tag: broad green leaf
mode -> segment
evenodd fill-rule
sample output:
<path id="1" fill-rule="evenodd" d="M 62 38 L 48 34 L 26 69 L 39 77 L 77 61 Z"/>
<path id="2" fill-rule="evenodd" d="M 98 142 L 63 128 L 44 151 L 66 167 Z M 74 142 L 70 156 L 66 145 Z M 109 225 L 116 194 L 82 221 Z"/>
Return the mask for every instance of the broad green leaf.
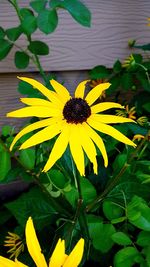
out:
<path id="1" fill-rule="evenodd" d="M 20 69 L 24 69 L 28 67 L 30 58 L 29 57 L 26 53 L 21 51 L 17 51 L 15 54 L 15 63 L 16 67 Z"/>
<path id="2" fill-rule="evenodd" d="M 113 169 L 115 173 L 117 170 L 117 174 L 119 170 L 123 167 L 126 162 L 127 164 L 127 154 L 122 154 L 124 153 L 118 155 L 113 163 Z"/>
<path id="3" fill-rule="evenodd" d="M 120 61 L 118 60 L 114 63 L 113 67 L 113 71 L 116 73 L 120 72 L 122 69 L 122 65 Z"/>
<path id="4" fill-rule="evenodd" d="M 146 91 L 150 92 L 150 86 L 148 78 L 146 74 L 146 72 L 142 71 L 141 73 L 140 71 L 136 73 L 136 77 L 139 82 L 140 82 L 142 86 Z"/>
<path id="5" fill-rule="evenodd" d="M 11 162 L 10 153 L 8 151 L 4 150 L 2 151 L 0 151 L 0 182 L 4 181 L 7 174 L 11 168 Z"/>
<path id="6" fill-rule="evenodd" d="M 112 235 L 112 240 L 116 243 L 120 245 L 126 246 L 127 245 L 131 245 L 132 244 L 132 240 L 128 237 L 129 236 L 122 232 L 117 232 Z"/>
<path id="7" fill-rule="evenodd" d="M 21 24 L 23 30 L 25 34 L 30 35 L 34 32 L 36 31 L 37 27 L 37 22 L 36 17 L 33 16 L 35 15 L 28 15 L 25 17 L 24 18 Z"/>
<path id="8" fill-rule="evenodd" d="M 149 102 L 145 104 L 144 103 L 143 107 L 146 111 L 150 112 L 150 102 Z"/>
<path id="9" fill-rule="evenodd" d="M 64 174 L 60 171 L 55 169 L 51 169 L 47 174 L 48 177 L 50 182 L 58 189 L 63 189 L 67 186 L 69 181 L 67 177 L 63 175 Z"/>
<path id="10" fill-rule="evenodd" d="M 46 34 L 53 33 L 56 28 L 58 24 L 58 18 L 57 13 L 55 9 L 51 9 L 51 10 L 46 9 L 46 10 L 41 11 L 38 16 L 37 20 L 37 24 L 39 29 Z"/>
<path id="11" fill-rule="evenodd" d="M 143 247 L 148 246 L 150 245 L 150 232 L 145 231 L 141 231 L 138 236 L 137 239 L 136 244 Z"/>
<path id="12" fill-rule="evenodd" d="M 89 10 L 83 3 L 78 0 L 73 0 L 75 1 L 69 0 L 64 0 L 62 3 L 62 5 L 71 15 L 77 22 L 84 26 L 89 27 L 91 26 L 91 14 Z"/>
<path id="13" fill-rule="evenodd" d="M 90 78 L 93 79 L 103 79 L 108 77 L 109 73 L 109 70 L 104 66 L 100 65 L 95 67 L 88 73 L 90 74 Z"/>
<path id="14" fill-rule="evenodd" d="M 146 203 L 143 199 L 137 196 L 135 196 L 131 199 L 133 200 L 128 204 L 127 208 L 127 212 L 128 218 L 130 222 L 130 223 L 139 228 L 146 231 L 150 231 L 150 209 Z"/>
<path id="15" fill-rule="evenodd" d="M 30 5 L 34 10 L 35 11 L 38 13 L 42 11 L 44 9 L 47 2 L 48 1 L 42 0 L 34 0 L 36 1 L 32 1 L 31 0 Z"/>
<path id="16" fill-rule="evenodd" d="M 28 8 L 21 8 L 20 11 L 20 13 L 23 19 L 24 19 L 29 16 L 33 16 L 34 14 L 32 10 Z"/>
<path id="17" fill-rule="evenodd" d="M 21 163 L 26 169 L 31 170 L 34 168 L 35 160 L 35 149 L 27 148 L 29 149 L 21 150 L 20 149 L 19 155 L 19 159 Z"/>
<path id="18" fill-rule="evenodd" d="M 124 213 L 124 212 L 123 208 L 122 208 L 114 202 L 110 200 L 104 200 L 103 205 L 103 210 L 105 217 L 109 220 L 117 219 L 117 218 L 121 217 Z"/>
<path id="19" fill-rule="evenodd" d="M 135 48 L 141 49 L 145 51 L 149 51 L 150 49 L 150 43 L 143 45 L 134 45 L 134 49 Z"/>
<path id="20" fill-rule="evenodd" d="M 49 53 L 49 48 L 47 44 L 41 41 L 33 41 L 29 44 L 28 48 L 33 54 L 40 55 L 48 55 Z"/>
<path id="21" fill-rule="evenodd" d="M 9 40 L 14 41 L 16 41 L 18 39 L 22 32 L 22 30 L 20 26 L 12 28 L 6 30 L 6 34 Z"/>
<path id="22" fill-rule="evenodd" d="M 41 95 L 38 90 L 34 90 L 32 86 L 29 84 L 23 81 L 20 81 L 18 84 L 18 89 L 19 93 L 20 93 L 29 97 L 41 97 Z"/>
<path id="23" fill-rule="evenodd" d="M 0 39 L 3 39 L 5 35 L 5 32 L 3 28 L 1 26 L 0 29 Z"/>
<path id="24" fill-rule="evenodd" d="M 12 126 L 8 125 L 4 125 L 3 127 L 2 125 L 2 135 L 6 137 L 6 136 L 10 135 L 13 129 L 12 130 Z"/>
<path id="25" fill-rule="evenodd" d="M 124 248 L 120 250 L 115 254 L 114 261 L 114 266 L 117 267 L 129 267 L 133 266 L 134 263 L 136 263 L 135 260 L 136 258 L 139 254 L 138 250 L 136 248 L 132 247 L 127 247 L 125 248 Z"/>
<path id="26" fill-rule="evenodd" d="M 104 253 L 108 252 L 112 247 L 114 243 L 111 237 L 115 233 L 115 229 L 113 225 L 111 224 L 105 224 L 98 219 L 97 218 L 97 222 L 95 221 L 91 223 L 91 222 L 88 223 L 90 238 L 91 236 L 92 245 L 93 243 L 94 248 Z"/>
<path id="27" fill-rule="evenodd" d="M 128 90 L 131 89 L 132 85 L 133 85 L 132 74 L 129 72 L 125 73 L 124 72 L 122 76 L 121 77 L 121 84 L 124 90 Z"/>
<path id="28" fill-rule="evenodd" d="M 13 46 L 13 44 L 10 44 L 7 40 L 1 39 L 0 40 L 0 60 L 4 59 L 8 54 Z"/>
<path id="29" fill-rule="evenodd" d="M 10 202 L 5 205 L 11 212 L 22 227 L 24 227 L 29 216 L 33 218 L 36 230 L 41 230 L 46 225 L 50 225 L 50 224 L 55 222 L 57 214 L 58 214 L 54 209 L 51 204 L 52 203 L 48 202 L 43 193 L 39 188 L 35 187 L 32 187 L 29 192 L 24 193 L 19 197 L 15 200 Z"/>

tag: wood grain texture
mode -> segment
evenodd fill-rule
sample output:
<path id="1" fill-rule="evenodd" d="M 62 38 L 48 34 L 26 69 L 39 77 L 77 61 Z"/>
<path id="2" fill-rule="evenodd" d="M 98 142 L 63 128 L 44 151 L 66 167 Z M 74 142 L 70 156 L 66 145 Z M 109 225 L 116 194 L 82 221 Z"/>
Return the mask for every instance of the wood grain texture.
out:
<path id="1" fill-rule="evenodd" d="M 21 76 L 24 74 L 20 73 L 14 74 L 0 74 L 0 124 L 0 128 L 4 125 L 11 125 L 15 127 L 16 131 L 24 125 L 26 121 L 26 119 L 7 118 L 6 115 L 9 112 L 20 108 L 24 106 L 19 100 L 20 97 L 24 97 L 24 96 L 20 94 L 17 90 L 19 80 L 18 80 L 16 75 Z M 79 82 L 88 78 L 88 73 L 85 71 L 68 71 L 66 72 L 58 72 L 56 73 L 57 79 L 58 81 L 63 83 L 67 88 L 70 92 L 72 96 L 73 94 L 75 89 Z M 42 82 L 41 79 L 40 75 L 36 73 L 26 73 L 26 77 L 31 77 L 38 80 Z"/>
<path id="2" fill-rule="evenodd" d="M 150 36 L 150 27 L 147 27 L 147 17 L 149 17 L 150 4 L 150 0 L 128 0 L 124 1 L 120 0 L 82 0 L 92 12 L 92 24 L 91 28 L 86 28 L 75 22 L 68 12 L 64 10 L 59 10 L 59 24 L 55 32 L 47 36 L 38 31 L 33 35 L 35 40 L 39 39 L 48 43 L 50 48 L 50 55 L 45 57 L 41 57 L 42 64 L 45 70 L 61 71 L 68 70 L 84 70 L 90 69 L 96 65 L 101 64 L 107 65 L 110 68 L 113 64 L 114 60 L 118 59 L 122 60 L 131 52 L 127 45 L 128 39 L 137 39 L 139 44 L 148 43 Z M 9 28 L 18 25 L 18 22 L 14 11 L 7 0 L 0 0 L 0 25 L 5 28 Z M 0 62 L 0 72 L 4 73 L 7 72 L 15 72 L 19 71 L 14 67 L 13 58 L 15 50 L 14 48 L 13 50 L 6 59 Z M 16 42 L 19 46 L 24 47 L 26 42 L 22 37 Z M 24 7 L 29 1 L 18 0 L 20 6 Z M 35 67 L 31 65 L 27 71 L 35 71 Z"/>

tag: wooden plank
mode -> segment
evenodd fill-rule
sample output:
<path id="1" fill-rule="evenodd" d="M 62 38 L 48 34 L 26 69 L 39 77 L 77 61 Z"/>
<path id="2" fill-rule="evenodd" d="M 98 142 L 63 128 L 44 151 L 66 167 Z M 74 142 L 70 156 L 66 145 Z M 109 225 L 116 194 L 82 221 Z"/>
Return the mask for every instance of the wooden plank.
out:
<path id="1" fill-rule="evenodd" d="M 50 48 L 50 55 L 45 57 L 41 57 L 42 64 L 45 70 L 61 71 L 68 70 L 78 70 L 91 69 L 94 65 L 103 64 L 109 67 L 113 65 L 114 60 L 118 59 L 122 60 L 131 52 L 127 45 L 128 39 L 137 39 L 139 44 L 148 43 L 150 34 L 150 28 L 146 26 L 147 22 L 146 20 L 149 16 L 150 4 L 150 0 L 131 0 L 133 1 L 128 0 L 124 1 L 120 0 L 82 0 L 89 8 L 92 13 L 92 28 L 85 28 L 74 21 L 67 11 L 63 10 L 59 10 L 59 24 L 55 32 L 46 36 L 38 31 L 34 35 L 34 39 L 40 39 L 48 43 Z M 6 28 L 18 25 L 18 22 L 14 10 L 6 0 L 0 0 L 0 25 Z M 11 52 L 6 60 L 0 61 L 0 72 L 4 73 L 7 72 L 18 72 L 13 63 L 13 60 L 15 49 Z M 17 42 L 18 46 L 25 47 L 25 41 L 22 36 Z M 25 6 L 29 1 L 18 0 L 20 6 Z M 31 65 L 27 71 L 35 71 L 35 67 Z"/>
<path id="2" fill-rule="evenodd" d="M 20 108 L 24 106 L 19 100 L 20 97 L 24 97 L 17 90 L 19 79 L 18 81 L 17 76 L 18 75 L 19 76 L 23 75 L 19 73 L 16 75 L 17 74 L 0 74 L 0 92 L 1 90 L 0 97 L 0 128 L 4 125 L 10 125 L 15 126 L 16 130 L 22 126 L 26 121 L 25 119 L 6 118 L 6 114 L 9 112 Z M 59 82 L 63 82 L 72 95 L 73 95 L 75 89 L 79 82 L 88 78 L 88 73 L 85 71 L 75 71 L 73 72 L 57 72 L 56 75 Z M 41 78 L 39 74 L 31 73 L 26 73 L 26 77 L 31 77 L 41 81 Z"/>

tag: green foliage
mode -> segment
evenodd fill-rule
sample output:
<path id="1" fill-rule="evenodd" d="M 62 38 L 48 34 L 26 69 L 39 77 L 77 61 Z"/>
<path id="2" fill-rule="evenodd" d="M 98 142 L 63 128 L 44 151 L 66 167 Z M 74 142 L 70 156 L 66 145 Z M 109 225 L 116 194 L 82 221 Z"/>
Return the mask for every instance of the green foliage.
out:
<path id="1" fill-rule="evenodd" d="M 18 69 L 23 69 L 28 67 L 30 58 L 29 57 L 25 52 L 17 51 L 15 54 L 15 64 Z"/>
<path id="2" fill-rule="evenodd" d="M 43 33 L 48 34 L 54 32 L 58 24 L 58 18 L 57 13 L 55 9 L 47 10 L 48 9 L 44 10 L 43 10 L 39 13 L 37 21 L 38 25 L 38 27 Z"/>
<path id="3" fill-rule="evenodd" d="M 41 41 L 32 41 L 28 47 L 29 51 L 33 53 L 33 54 L 40 55 L 48 55 L 49 53 L 49 49 L 48 45 Z"/>
<path id="4" fill-rule="evenodd" d="M 10 44 L 7 40 L 3 39 L 0 39 L 0 60 L 3 60 L 8 54 L 13 46 L 13 44 Z"/>

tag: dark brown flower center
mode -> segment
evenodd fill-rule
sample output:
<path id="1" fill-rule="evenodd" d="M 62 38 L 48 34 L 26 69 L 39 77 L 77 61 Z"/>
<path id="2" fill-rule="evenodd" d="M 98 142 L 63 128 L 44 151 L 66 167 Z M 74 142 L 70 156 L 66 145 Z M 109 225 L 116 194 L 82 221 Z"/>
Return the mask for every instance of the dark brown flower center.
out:
<path id="1" fill-rule="evenodd" d="M 87 119 L 91 114 L 91 110 L 89 106 L 86 101 L 81 98 L 73 98 L 68 101 L 67 102 L 64 107 L 63 111 L 63 115 L 67 122 L 70 123 L 74 123 L 76 124 L 85 122 Z"/>

